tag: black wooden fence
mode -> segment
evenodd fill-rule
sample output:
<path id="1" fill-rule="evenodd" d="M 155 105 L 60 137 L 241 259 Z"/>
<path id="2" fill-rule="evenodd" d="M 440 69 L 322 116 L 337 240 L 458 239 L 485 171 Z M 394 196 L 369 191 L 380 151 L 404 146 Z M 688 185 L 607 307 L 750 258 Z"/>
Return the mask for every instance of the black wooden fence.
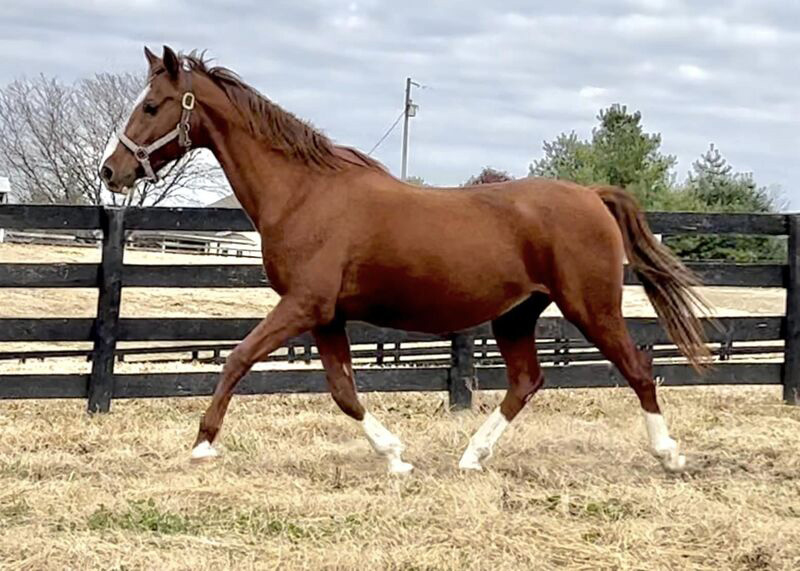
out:
<path id="1" fill-rule="evenodd" d="M 102 262 L 98 264 L 0 264 L 0 288 L 97 288 L 99 292 L 96 318 L 0 318 L 0 341 L 34 342 L 85 341 L 93 342 L 91 374 L 24 374 L 0 375 L 0 398 L 87 398 L 90 411 L 108 411 L 112 398 L 127 398 L 210 395 L 217 381 L 216 372 L 121 374 L 114 372 L 118 341 L 160 342 L 164 341 L 209 342 L 241 340 L 258 319 L 150 318 L 120 318 L 121 291 L 125 287 L 268 287 L 261 265 L 128 265 L 123 262 L 126 232 L 134 230 L 191 231 L 253 230 L 242 211 L 227 209 L 110 209 L 83 207 L 1 205 L 0 229 L 103 230 Z M 653 232 L 665 234 L 737 234 L 789 236 L 787 265 L 702 263 L 689 264 L 708 286 L 781 287 L 788 289 L 785 315 L 721 318 L 722 329 L 707 327 L 710 345 L 719 360 L 708 374 L 700 378 L 680 356 L 654 318 L 630 318 L 627 323 L 637 343 L 654 355 L 657 373 L 665 385 L 782 384 L 786 402 L 800 403 L 800 215 L 652 213 L 648 216 Z M 447 391 L 453 408 L 470 407 L 473 389 L 497 389 L 505 387 L 504 369 L 487 324 L 466 332 L 443 336 L 385 329 L 354 322 L 348 328 L 357 365 L 357 383 L 361 391 Z M 543 318 L 538 325 L 539 345 L 548 386 L 565 388 L 617 386 L 625 382 L 572 325 L 560 318 Z M 317 367 L 252 371 L 237 390 L 247 394 L 324 392 L 324 374 Z M 309 335 L 295 338 L 273 359 L 314 363 L 318 359 Z M 636 284 L 636 279 L 628 272 L 625 283 Z"/>

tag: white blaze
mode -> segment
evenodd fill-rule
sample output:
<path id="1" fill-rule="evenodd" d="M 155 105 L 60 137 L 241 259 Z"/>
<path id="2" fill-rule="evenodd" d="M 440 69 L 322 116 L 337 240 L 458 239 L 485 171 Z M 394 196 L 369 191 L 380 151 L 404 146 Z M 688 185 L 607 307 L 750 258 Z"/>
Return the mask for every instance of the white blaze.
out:
<path id="1" fill-rule="evenodd" d="M 473 436 L 459 463 L 460 468 L 466 470 L 482 470 L 480 462 L 490 457 L 494 446 L 510 423 L 502 413 L 499 407 L 497 407 Z"/>
<path id="2" fill-rule="evenodd" d="M 118 136 L 116 132 L 113 132 L 110 136 L 105 148 L 104 152 L 100 161 L 100 166 L 102 167 L 115 151 L 119 144 L 119 140 Z"/>
<path id="3" fill-rule="evenodd" d="M 109 138 L 100 162 L 100 167 L 102 167 L 105 163 L 116 150 L 120 142 L 117 132 L 114 132 Z M 136 109 L 146 98 L 150 90 L 150 83 L 148 83 L 137 97 L 132 105 L 124 124 L 125 125 L 124 129 L 127 130 L 127 126 L 130 122 L 133 113 Z"/>
<path id="4" fill-rule="evenodd" d="M 126 127 L 133 113 L 136 109 L 146 98 L 149 93 L 151 86 L 149 81 L 134 101 L 126 121 Z"/>

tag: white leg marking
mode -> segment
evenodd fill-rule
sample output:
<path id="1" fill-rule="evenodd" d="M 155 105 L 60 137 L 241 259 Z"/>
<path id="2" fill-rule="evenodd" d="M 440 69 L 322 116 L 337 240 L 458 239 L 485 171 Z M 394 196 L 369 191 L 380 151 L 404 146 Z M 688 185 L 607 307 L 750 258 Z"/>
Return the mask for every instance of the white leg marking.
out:
<path id="1" fill-rule="evenodd" d="M 678 472 L 684 469 L 686 462 L 685 457 L 679 453 L 678 445 L 676 441 L 670 437 L 667 425 L 664 418 L 661 414 L 653 413 L 649 413 L 645 411 L 644 416 L 646 426 L 649 437 L 652 452 L 660 461 L 665 470 L 672 472 Z"/>
<path id="2" fill-rule="evenodd" d="M 398 437 L 385 428 L 372 414 L 366 413 L 362 423 L 366 435 L 374 450 L 379 454 L 387 458 L 389 465 L 389 473 L 407 473 L 413 470 L 413 465 L 402 460 L 401 455 L 404 449 L 404 446 Z"/>
<path id="3" fill-rule="evenodd" d="M 207 441 L 203 441 L 194 448 L 191 453 L 191 462 L 202 462 L 207 460 L 211 460 L 219 456 L 219 454 L 215 448 Z"/>
<path id="4" fill-rule="evenodd" d="M 463 470 L 482 470 L 481 461 L 488 459 L 492 456 L 493 447 L 510 423 L 497 407 L 484 423 L 472 437 L 459 463 L 459 468 Z"/>

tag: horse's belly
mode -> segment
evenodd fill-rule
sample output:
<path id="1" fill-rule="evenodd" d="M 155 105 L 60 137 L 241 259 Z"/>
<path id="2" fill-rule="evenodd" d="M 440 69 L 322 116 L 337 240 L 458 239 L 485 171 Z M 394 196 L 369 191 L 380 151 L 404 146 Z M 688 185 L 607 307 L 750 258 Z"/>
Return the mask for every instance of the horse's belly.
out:
<path id="1" fill-rule="evenodd" d="M 453 331 L 468 328 L 495 318 L 530 296 L 532 292 L 541 289 L 524 277 L 517 280 L 475 277 L 470 282 L 445 279 L 433 279 L 432 275 L 414 279 L 407 276 L 402 278 L 379 280 L 379 287 L 365 287 L 341 298 L 339 305 L 340 312 L 348 319 L 368 322 L 381 326 L 418 331 L 435 332 Z"/>

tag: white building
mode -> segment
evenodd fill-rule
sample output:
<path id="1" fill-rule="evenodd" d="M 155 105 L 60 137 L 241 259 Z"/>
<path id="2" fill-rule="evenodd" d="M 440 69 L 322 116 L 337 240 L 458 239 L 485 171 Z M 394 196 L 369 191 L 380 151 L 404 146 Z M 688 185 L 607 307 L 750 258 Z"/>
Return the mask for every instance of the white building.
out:
<path id="1" fill-rule="evenodd" d="M 257 232 L 237 232 L 231 231 L 209 232 L 179 232 L 137 231 L 130 234 L 130 245 L 135 248 L 156 249 L 165 252 L 177 252 L 255 258 L 261 258 L 261 238 Z M 208 208 L 241 208 L 235 196 L 231 195 L 222 199 L 207 205 Z"/>
<path id="2" fill-rule="evenodd" d="M 247 252 L 257 251 L 260 252 L 261 246 L 261 237 L 259 233 L 254 231 L 250 232 L 218 232 L 214 234 L 226 241 L 220 242 L 217 247 L 225 252 L 229 255 L 237 255 L 233 252 L 240 250 Z M 241 209 L 241 205 L 233 193 L 206 206 L 209 208 L 236 208 Z"/>

